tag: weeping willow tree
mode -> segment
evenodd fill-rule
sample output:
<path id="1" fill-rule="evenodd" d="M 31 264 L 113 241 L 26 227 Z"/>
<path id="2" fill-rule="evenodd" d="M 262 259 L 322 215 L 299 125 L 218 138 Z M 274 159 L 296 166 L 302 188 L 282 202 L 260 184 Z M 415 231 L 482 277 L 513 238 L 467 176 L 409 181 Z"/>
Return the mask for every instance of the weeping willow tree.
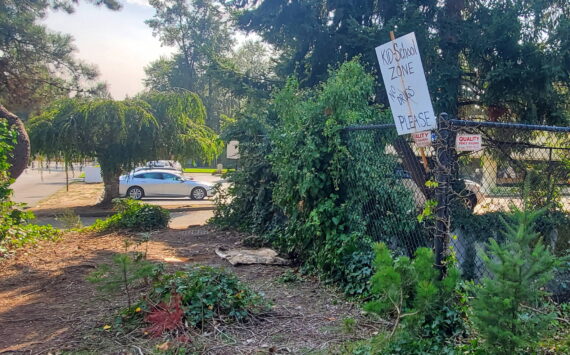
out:
<path id="1" fill-rule="evenodd" d="M 106 99 L 67 99 L 56 102 L 38 116 L 31 120 L 29 130 L 33 153 L 45 155 L 48 159 L 59 158 L 68 161 L 86 158 L 96 158 L 100 164 L 104 185 L 104 195 L 101 204 L 106 205 L 114 198 L 119 196 L 119 175 L 148 160 L 165 159 L 197 159 L 212 160 L 221 152 L 221 144 L 216 134 L 205 125 L 206 115 L 204 106 L 198 96 L 190 92 L 169 92 L 167 93 L 149 93 L 139 97 L 122 101 L 117 101 Z"/>

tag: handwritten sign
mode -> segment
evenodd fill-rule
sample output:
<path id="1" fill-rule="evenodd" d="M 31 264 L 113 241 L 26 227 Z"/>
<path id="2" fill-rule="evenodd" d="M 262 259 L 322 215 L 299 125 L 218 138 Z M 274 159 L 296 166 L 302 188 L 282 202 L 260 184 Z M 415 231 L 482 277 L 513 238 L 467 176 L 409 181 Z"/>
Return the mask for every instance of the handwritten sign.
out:
<path id="1" fill-rule="evenodd" d="M 412 137 L 417 147 L 427 147 L 431 146 L 432 140 L 432 132 L 430 131 L 424 131 L 422 132 L 412 133 Z"/>
<path id="2" fill-rule="evenodd" d="M 456 151 L 477 151 L 482 149 L 482 140 L 481 135 L 477 134 L 460 134 L 456 136 Z"/>
<path id="3" fill-rule="evenodd" d="M 437 124 L 433 109 L 415 36 L 413 32 L 375 48 L 376 52 L 398 134 L 400 135 L 430 130 L 437 128 Z"/>
<path id="4" fill-rule="evenodd" d="M 239 141 L 238 141 L 233 140 L 228 142 L 227 147 L 227 159 L 240 159 L 239 148 Z"/>

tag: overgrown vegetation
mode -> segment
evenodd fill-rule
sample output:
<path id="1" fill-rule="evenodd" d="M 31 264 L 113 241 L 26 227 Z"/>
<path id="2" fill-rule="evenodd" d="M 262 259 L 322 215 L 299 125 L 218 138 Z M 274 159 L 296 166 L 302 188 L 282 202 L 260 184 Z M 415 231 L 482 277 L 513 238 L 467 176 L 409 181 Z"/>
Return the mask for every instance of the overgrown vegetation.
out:
<path id="1" fill-rule="evenodd" d="M 464 324 L 464 309 L 457 290 L 459 272 L 451 262 L 441 280 L 433 268 L 433 253 L 422 247 L 431 243 L 425 229 L 438 206 L 426 193 L 426 207 L 418 219 L 414 197 L 395 176 L 395 161 L 380 154 L 362 154 L 372 146 L 382 150 L 394 147 L 392 134 L 380 131 L 345 144 L 342 128 L 355 123 L 386 122 L 389 112 L 376 105 L 388 102 L 384 89 L 367 73 L 377 61 L 371 48 L 388 40 L 388 31 L 416 32 L 436 111 L 498 121 L 567 125 L 570 117 L 568 110 L 570 27 L 568 2 L 551 0 L 474 2 L 452 0 L 436 2 L 288 1 L 155 1 L 149 3 L 157 13 L 147 23 L 164 44 L 178 47 L 172 58 L 162 58 L 146 68 L 145 87 L 155 91 L 119 102 L 105 99 L 74 98 L 56 102 L 33 121 L 31 135 L 36 151 L 66 160 L 88 156 L 100 159 L 108 202 L 118 194 L 117 175 L 138 163 L 162 155 L 210 159 L 221 151 L 214 132 L 223 127 L 224 115 L 241 110 L 224 137 L 240 140 L 241 170 L 229 173 L 231 188 L 220 192 L 214 223 L 223 228 L 237 228 L 257 234 L 250 242 L 271 245 L 301 262 L 303 271 L 313 272 L 342 287 L 346 294 L 371 297 L 367 310 L 396 319 L 388 337 L 378 337 L 357 352 L 396 353 L 453 353 L 466 325 L 473 321 L 472 345 L 459 346 L 461 352 L 512 353 L 534 351 L 541 332 L 553 325 L 553 313 L 544 306 L 545 287 L 568 248 L 569 220 L 560 203 L 561 190 L 557 182 L 567 180 L 568 175 L 540 174 L 548 168 L 524 169 L 535 188 L 528 194 L 524 207 L 548 206 L 547 214 L 514 214 L 518 228 L 501 223 L 512 218 L 501 211 L 477 216 L 463 208 L 453 209 L 452 223 L 469 236 L 460 265 L 463 278 L 478 280 L 484 272 L 476 263 L 478 251 L 491 275 L 473 288 L 472 316 Z M 179 329 L 185 323 L 203 328 L 214 320 L 245 319 L 261 302 L 231 275 L 206 267 L 168 275 L 153 273 L 141 254 L 118 254 L 111 265 L 100 268 L 94 276 L 106 291 L 125 293 L 129 307 L 126 314 L 144 314 L 152 335 Z M 96 71 L 71 58 L 70 37 L 48 33 L 37 21 L 50 9 L 62 8 L 70 12 L 78 1 L 65 0 L 22 5 L 16 1 L 0 1 L 5 16 L 0 19 L 8 36 L 0 41 L 1 63 L 0 97 L 27 115 L 53 98 L 84 91 L 84 82 L 96 79 Z M 6 160 L 14 134 L 0 126 L 0 251 L 57 235 L 53 229 L 29 224 L 30 215 L 8 200 L 10 194 Z M 122 199 L 116 202 L 117 215 L 95 224 L 93 230 L 154 230 L 168 226 L 169 213 L 159 207 Z M 275 47 L 275 64 L 265 54 L 268 49 L 258 42 L 243 46 L 241 52 L 231 53 L 230 21 L 243 30 L 255 32 Z M 133 309 L 133 288 L 149 283 L 151 274 L 155 283 L 141 306 Z M 554 249 L 554 257 L 531 229 L 534 222 Z M 78 220 L 70 214 L 59 216 L 65 224 L 78 227 Z M 117 0 L 89 1 L 118 10 Z M 279 280 L 294 283 L 298 275 L 285 273 Z M 491 233 L 494 238 L 481 252 L 476 249 Z M 87 93 L 103 95 L 103 86 L 95 86 Z M 334 71 L 329 66 L 346 59 L 351 60 Z M 268 102 L 272 88 L 285 84 Z M 58 43 L 57 50 L 36 50 Z M 355 325 L 347 318 L 345 326 L 349 332 Z M 171 92 L 175 87 L 197 92 Z M 374 260 L 373 243 L 378 243 Z M 363 66 L 354 58 L 363 57 Z M 345 179 L 354 182 L 348 189 Z"/>
<path id="2" fill-rule="evenodd" d="M 238 280 L 235 275 L 219 268 L 196 265 L 185 270 L 166 274 L 162 265 L 147 261 L 145 253 L 128 250 L 132 243 L 125 240 L 125 253 L 115 254 L 111 264 L 101 265 L 88 276 L 88 280 L 97 284 L 100 291 L 106 294 L 122 293 L 126 299 L 127 308 L 122 309 L 115 319 L 115 326 L 126 331 L 132 331 L 132 327 L 146 326 L 145 333 L 153 337 L 161 337 L 165 333 L 180 334 L 181 331 L 199 328 L 204 330 L 220 322 L 246 321 L 254 314 L 267 310 L 269 305 L 260 294 L 255 292 Z M 148 242 L 147 238 L 141 242 Z"/>
<path id="3" fill-rule="evenodd" d="M 364 309 L 382 316 L 389 316 L 394 319 L 394 324 L 389 335 L 381 335 L 375 342 L 374 353 L 399 354 L 452 354 L 457 343 L 465 333 L 460 295 L 457 288 L 461 275 L 452 262 L 447 264 L 445 276 L 440 280 L 439 271 L 434 268 L 435 257 L 431 249 L 418 247 L 413 259 L 403 255 L 395 258 L 384 243 L 375 244 L 375 272 L 371 280 L 372 286 L 371 292 L 373 300 L 366 303 Z"/>
<path id="4" fill-rule="evenodd" d="M 228 174 L 233 185 L 228 192 L 232 199 L 220 199 L 213 222 L 222 227 L 237 227 L 261 234 L 264 241 L 304 263 L 304 270 L 316 271 L 327 280 L 341 285 L 347 294 L 358 295 L 366 294 L 369 286 L 367 281 L 372 273 L 372 240 L 367 230 L 371 223 L 380 223 L 387 242 L 400 246 L 404 253 L 408 249 L 395 238 L 398 231 L 410 231 L 416 229 L 413 201 L 409 191 L 395 181 L 393 174 L 394 164 L 380 156 L 372 162 L 360 162 L 351 155 L 342 139 L 342 128 L 350 124 L 382 121 L 388 119 L 385 113 L 370 105 L 370 100 L 373 94 L 373 79 L 357 60 L 345 63 L 336 70 L 331 70 L 329 80 L 314 90 L 301 89 L 296 79 L 290 79 L 285 88 L 277 93 L 271 106 L 264 112 L 266 120 L 275 124 L 258 124 L 254 118 L 242 120 L 228 129 L 240 142 L 242 169 Z M 341 182 L 348 178 L 358 180 L 366 169 L 376 171 L 377 181 L 362 181 L 362 185 L 348 191 Z M 383 218 L 372 221 L 362 208 L 366 204 L 376 204 L 384 207 Z M 369 182 L 378 188 L 371 196 L 368 186 Z M 405 215 L 412 223 L 403 223 Z"/>
<path id="5" fill-rule="evenodd" d="M 189 326 L 203 328 L 209 326 L 214 322 L 243 321 L 247 320 L 250 316 L 267 308 L 267 304 L 262 295 L 253 291 L 239 280 L 235 275 L 222 269 L 208 266 L 193 266 L 184 271 L 179 271 L 172 274 L 161 275 L 148 294 L 148 300 L 143 301 L 143 308 L 148 310 L 151 314 L 162 311 L 156 304 L 169 304 L 173 307 L 180 307 L 184 313 L 183 317 Z M 179 304 L 173 306 L 173 300 Z"/>
<path id="6" fill-rule="evenodd" d="M 43 226 L 30 223 L 35 217 L 32 212 L 25 212 L 21 210 L 22 206 L 9 201 L 0 203 L 0 257 L 1 257 L 13 250 L 28 245 L 33 245 L 42 240 L 56 240 L 62 233 L 50 225 Z"/>
<path id="7" fill-rule="evenodd" d="M 556 306 L 549 301 L 545 286 L 552 277 L 554 270 L 569 259 L 554 256 L 542 243 L 540 236 L 534 230 L 537 219 L 544 211 L 516 211 L 509 220 L 503 220 L 506 231 L 504 241 L 500 243 L 491 238 L 485 250 L 480 250 L 490 273 L 480 284 L 461 282 L 457 268 L 449 261 L 446 266 L 446 273 L 441 279 L 437 270 L 433 268 L 435 259 L 432 251 L 426 248 L 419 248 L 412 259 L 405 256 L 394 256 L 387 246 L 381 243 L 375 246 L 375 272 L 372 278 L 372 299 L 363 306 L 367 311 L 394 319 L 390 331 L 367 340 L 344 344 L 341 352 L 353 354 L 523 354 L 547 353 L 562 354 L 568 349 L 568 335 L 566 329 L 569 322 L 566 304 Z"/>
<path id="8" fill-rule="evenodd" d="M 97 220 L 89 229 L 100 231 L 123 229 L 135 231 L 149 231 L 167 228 L 170 220 L 170 215 L 169 211 L 159 206 L 147 204 L 127 198 L 128 199 L 113 199 L 113 207 L 116 213 L 104 220 Z"/>
<path id="9" fill-rule="evenodd" d="M 24 205 L 15 203 L 10 200 L 12 192 L 10 185 L 13 181 L 9 176 L 9 169 L 10 165 L 8 161 L 10 153 L 16 140 L 15 132 L 11 130 L 5 120 L 0 119 L 0 258 L 12 250 L 30 244 L 34 244 L 41 240 L 52 240 L 58 237 L 60 232 L 48 225 L 46 226 L 40 226 L 29 223 L 29 221 L 35 218 L 33 213 L 23 211 Z"/>

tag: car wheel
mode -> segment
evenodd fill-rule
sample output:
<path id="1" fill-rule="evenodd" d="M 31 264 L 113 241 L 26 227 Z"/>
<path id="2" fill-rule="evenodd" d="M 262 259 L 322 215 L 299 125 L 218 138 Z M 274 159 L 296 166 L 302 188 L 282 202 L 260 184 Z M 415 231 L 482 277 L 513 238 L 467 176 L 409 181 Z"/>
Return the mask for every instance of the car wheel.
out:
<path id="1" fill-rule="evenodd" d="M 192 189 L 190 196 L 192 200 L 200 200 L 204 199 L 207 195 L 207 190 L 202 187 L 194 187 L 196 188 Z"/>
<path id="2" fill-rule="evenodd" d="M 140 200 L 144 195 L 144 191 L 141 187 L 135 186 L 131 187 L 127 190 L 127 197 L 129 197 L 135 200 Z"/>

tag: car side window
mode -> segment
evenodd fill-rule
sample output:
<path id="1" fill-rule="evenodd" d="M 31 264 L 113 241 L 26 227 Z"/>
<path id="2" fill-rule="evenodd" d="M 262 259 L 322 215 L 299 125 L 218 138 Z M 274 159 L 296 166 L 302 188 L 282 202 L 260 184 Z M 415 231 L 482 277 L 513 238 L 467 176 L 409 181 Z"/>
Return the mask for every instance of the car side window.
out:
<path id="1" fill-rule="evenodd" d="M 150 179 L 157 179 L 161 180 L 163 179 L 163 175 L 162 173 L 150 172 L 152 173 L 147 173 L 145 174 L 145 178 Z"/>
<path id="2" fill-rule="evenodd" d="M 146 174 L 138 174 L 133 176 L 135 177 L 133 178 L 142 179 L 146 178 L 146 176 L 145 176 Z"/>
<path id="3" fill-rule="evenodd" d="M 178 181 L 179 179 L 178 175 L 177 177 L 176 175 L 163 173 L 163 178 L 164 180 L 173 181 Z"/>

